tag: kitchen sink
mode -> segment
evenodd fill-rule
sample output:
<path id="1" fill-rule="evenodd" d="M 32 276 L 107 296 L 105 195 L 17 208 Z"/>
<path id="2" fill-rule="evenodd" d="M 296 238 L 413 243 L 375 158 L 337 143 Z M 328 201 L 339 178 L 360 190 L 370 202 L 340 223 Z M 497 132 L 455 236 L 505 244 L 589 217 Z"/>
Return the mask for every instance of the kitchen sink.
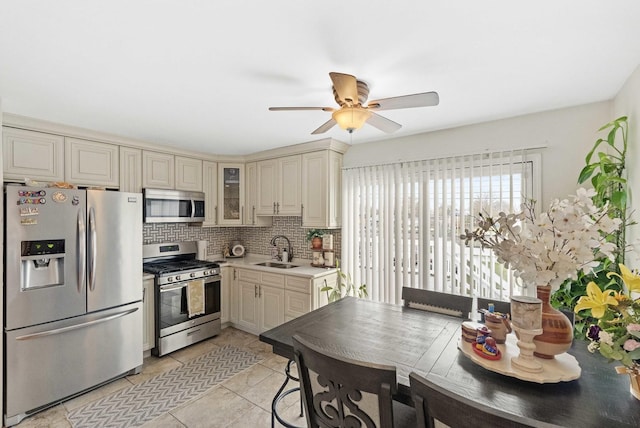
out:
<path id="1" fill-rule="evenodd" d="M 274 262 L 269 261 L 265 262 L 257 263 L 254 265 L 259 266 L 270 267 L 274 268 L 287 269 L 298 267 L 297 265 L 287 264 L 288 263 Z"/>

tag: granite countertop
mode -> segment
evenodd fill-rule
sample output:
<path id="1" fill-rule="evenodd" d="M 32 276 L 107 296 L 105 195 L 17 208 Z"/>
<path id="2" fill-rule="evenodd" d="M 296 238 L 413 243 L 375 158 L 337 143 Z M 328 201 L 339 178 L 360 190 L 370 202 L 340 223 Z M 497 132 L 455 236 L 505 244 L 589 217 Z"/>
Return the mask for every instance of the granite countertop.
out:
<path id="1" fill-rule="evenodd" d="M 262 266 L 258 266 L 255 264 L 267 261 L 276 261 L 265 255 L 248 255 L 244 257 L 236 258 L 225 258 L 220 255 L 207 256 L 207 260 L 219 263 L 221 267 L 228 266 L 253 269 L 268 272 L 312 278 L 319 277 L 335 273 L 337 270 L 336 268 L 322 267 L 312 267 L 310 260 L 302 259 L 294 259 L 289 263 L 297 266 L 295 267 L 286 269 Z"/>

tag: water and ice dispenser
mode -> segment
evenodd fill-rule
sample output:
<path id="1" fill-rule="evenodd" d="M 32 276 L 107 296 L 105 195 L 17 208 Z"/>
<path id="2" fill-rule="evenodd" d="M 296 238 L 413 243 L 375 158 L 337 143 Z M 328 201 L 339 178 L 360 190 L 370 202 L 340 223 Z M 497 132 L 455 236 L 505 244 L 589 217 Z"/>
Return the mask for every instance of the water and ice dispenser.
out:
<path id="1" fill-rule="evenodd" d="M 57 240 L 21 241 L 21 290 L 25 291 L 27 290 L 52 286 L 64 285 L 65 239 Z"/>

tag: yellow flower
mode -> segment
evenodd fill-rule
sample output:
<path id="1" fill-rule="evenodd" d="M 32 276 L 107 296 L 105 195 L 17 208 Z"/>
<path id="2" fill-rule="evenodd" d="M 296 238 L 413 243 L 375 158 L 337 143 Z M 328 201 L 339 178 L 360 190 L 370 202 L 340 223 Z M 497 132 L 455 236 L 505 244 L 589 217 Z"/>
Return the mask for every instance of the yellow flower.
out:
<path id="1" fill-rule="evenodd" d="M 630 299 L 627 296 L 621 292 L 615 291 L 613 295 L 614 298 L 619 302 L 623 302 Z"/>
<path id="2" fill-rule="evenodd" d="M 615 272 L 611 272 L 607 273 L 607 277 L 611 279 L 611 276 L 616 276 L 620 277 L 629 290 L 630 291 L 635 291 L 640 292 L 640 275 L 635 274 L 630 270 L 623 264 L 619 264 L 620 272 L 623 274 L 621 275 Z"/>
<path id="3" fill-rule="evenodd" d="M 577 314 L 580 310 L 587 309 L 591 309 L 592 315 L 596 318 L 602 318 L 608 305 L 617 306 L 618 302 L 613 295 L 614 290 L 609 290 L 601 291 L 599 287 L 593 282 L 589 282 L 586 290 L 588 295 L 580 297 L 580 298 L 574 310 Z"/>

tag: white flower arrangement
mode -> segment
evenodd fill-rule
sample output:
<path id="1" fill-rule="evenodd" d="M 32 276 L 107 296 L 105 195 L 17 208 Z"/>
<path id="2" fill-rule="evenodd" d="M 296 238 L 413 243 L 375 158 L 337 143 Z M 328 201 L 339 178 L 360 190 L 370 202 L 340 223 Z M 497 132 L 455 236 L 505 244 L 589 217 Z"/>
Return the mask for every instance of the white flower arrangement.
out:
<path id="1" fill-rule="evenodd" d="M 514 214 L 499 213 L 496 219 L 489 216 L 480 214 L 477 228 L 472 231 L 467 230 L 460 237 L 467 244 L 472 241 L 479 242 L 483 248 L 490 248 L 504 266 L 514 270 L 514 274 L 527 284 L 549 285 L 555 290 L 567 279 L 576 279 L 579 272 L 590 273 L 604 256 L 614 261 L 615 244 L 607 241 L 607 236 L 619 229 L 622 219 L 608 217 L 609 209 L 608 205 L 601 208 L 596 207 L 591 200 L 596 191 L 579 188 L 576 194 L 562 200 L 554 200 L 547 211 L 536 216 L 533 201 L 522 204 L 520 213 Z"/>

